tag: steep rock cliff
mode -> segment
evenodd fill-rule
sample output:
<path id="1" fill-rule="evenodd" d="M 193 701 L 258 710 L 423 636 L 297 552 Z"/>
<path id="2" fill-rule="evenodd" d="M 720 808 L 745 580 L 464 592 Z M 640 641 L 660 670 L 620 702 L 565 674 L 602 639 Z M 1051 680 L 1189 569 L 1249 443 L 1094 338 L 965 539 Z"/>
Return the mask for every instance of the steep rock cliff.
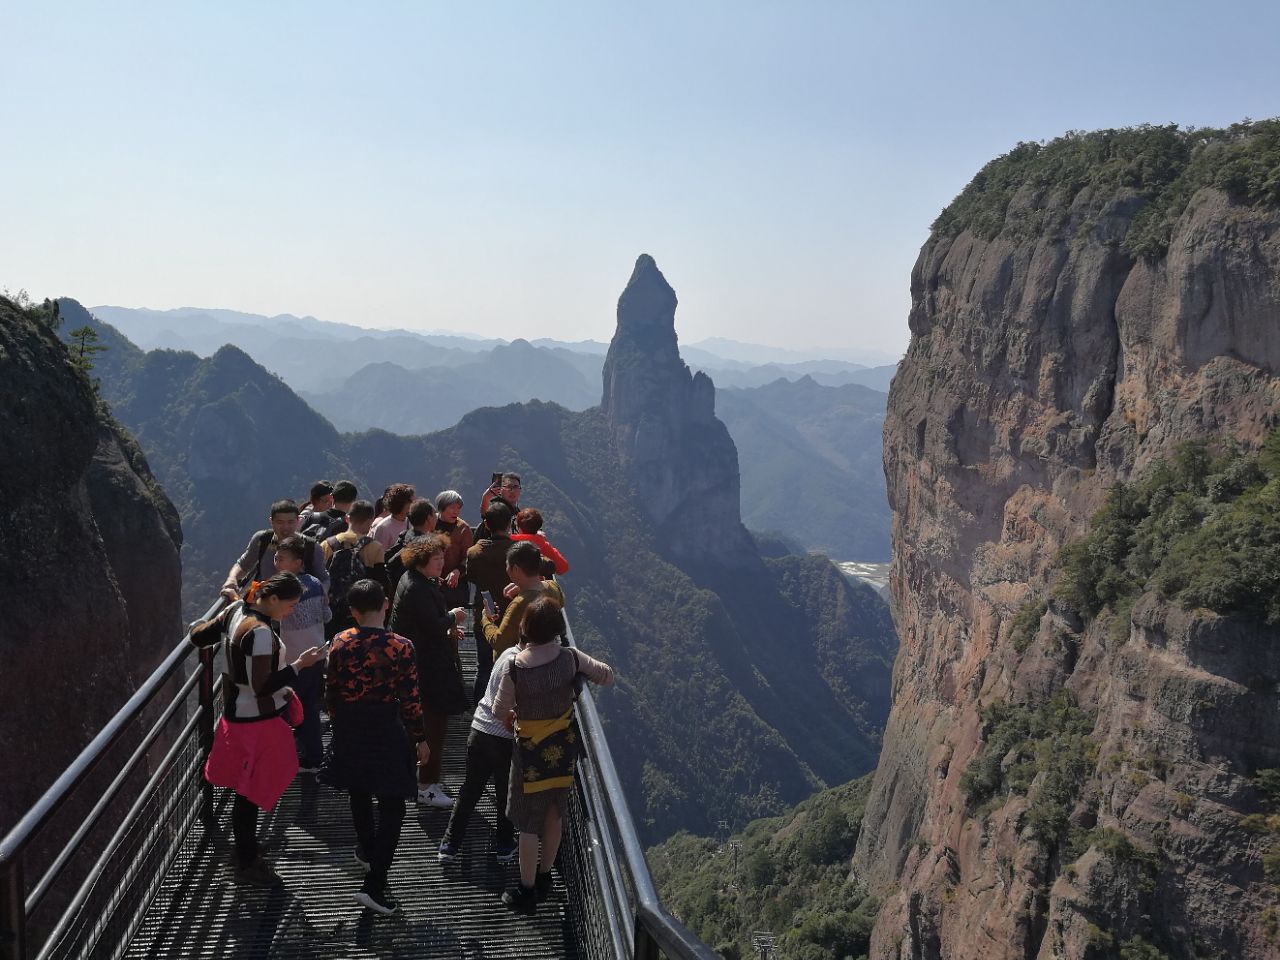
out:
<path id="1" fill-rule="evenodd" d="M 602 407 L 613 436 L 615 448 L 633 486 L 644 498 L 645 510 L 675 557 L 698 561 L 713 558 L 723 564 L 740 566 L 749 563 L 754 550 L 740 517 L 740 480 L 736 448 L 725 426 L 715 417 L 715 387 L 705 372 L 692 373 L 680 357 L 675 329 L 676 295 L 650 255 L 641 255 L 617 304 L 617 325 L 604 365 Z"/>
<path id="2" fill-rule="evenodd" d="M 1240 825 L 1242 817 L 1268 809 L 1250 780 L 1260 768 L 1280 766 L 1280 635 L 1274 627 L 1177 607 L 1148 590 L 1132 608 L 1091 622 L 1055 601 L 1034 612 L 1019 643 L 1011 639 L 1015 614 L 1051 593 L 1059 549 L 1082 535 L 1113 484 L 1142 477 L 1186 440 L 1233 440 L 1254 449 L 1277 421 L 1280 398 L 1280 162 L 1274 123 L 1210 133 L 1147 128 L 1064 138 L 1041 148 L 1026 145 L 988 166 L 936 223 L 912 273 L 911 345 L 891 389 L 884 434 L 885 466 L 893 515 L 892 607 L 901 645 L 894 672 L 893 706 L 855 858 L 854 869 L 885 901 L 873 936 L 872 958 L 1093 958 L 1126 956 L 1275 957 L 1275 892 L 1259 865 L 1265 846 Z M 1054 754 L 1038 758 L 1036 781 L 973 810 L 962 779 L 996 734 L 1000 703 L 1030 715 L 1071 716 L 1088 734 L 1073 741 L 1080 775 L 1060 802 L 1072 828 L 1054 839 L 1039 838 L 1030 799 L 1053 776 Z M 1006 776 L 1020 761 L 1014 752 L 994 759 L 997 777 Z"/>
<path id="3" fill-rule="evenodd" d="M 45 318 L 0 299 L 0 435 L 5 439 L 5 467 L 0 472 L 0 499 L 8 511 L 0 533 L 0 590 L 8 601 L 0 627 L 0 768 L 0 831 L 9 826 L 31 805 L 181 636 L 179 546 L 182 538 L 177 513 L 157 485 L 137 445 L 101 406 L 88 379 L 72 367 L 66 350 Z"/>

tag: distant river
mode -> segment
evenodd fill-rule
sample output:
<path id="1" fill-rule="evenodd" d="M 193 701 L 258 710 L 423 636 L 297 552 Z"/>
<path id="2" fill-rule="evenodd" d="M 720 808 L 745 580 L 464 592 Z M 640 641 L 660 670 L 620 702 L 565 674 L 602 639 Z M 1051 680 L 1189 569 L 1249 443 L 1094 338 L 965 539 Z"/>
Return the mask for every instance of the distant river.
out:
<path id="1" fill-rule="evenodd" d="M 837 566 L 845 575 L 863 582 L 871 586 L 887 599 L 890 564 L 886 562 L 842 561 L 835 561 Z"/>

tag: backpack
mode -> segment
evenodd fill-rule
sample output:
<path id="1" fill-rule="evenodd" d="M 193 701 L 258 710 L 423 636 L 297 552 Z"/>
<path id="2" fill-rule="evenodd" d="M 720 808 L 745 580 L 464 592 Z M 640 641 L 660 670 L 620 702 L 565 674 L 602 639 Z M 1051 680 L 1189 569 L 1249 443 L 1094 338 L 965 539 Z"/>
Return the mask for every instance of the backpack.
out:
<path id="1" fill-rule="evenodd" d="M 322 542 L 331 536 L 335 536 L 346 531 L 349 527 L 343 514 L 335 515 L 327 510 L 309 515 L 307 524 L 299 530 L 301 534 L 317 541 Z"/>
<path id="2" fill-rule="evenodd" d="M 387 551 L 384 570 L 388 585 L 388 597 L 394 599 L 397 584 L 406 571 L 406 568 L 400 554 L 406 544 L 421 535 L 416 533 L 411 528 L 400 534 L 395 544 Z"/>
<path id="3" fill-rule="evenodd" d="M 331 552 L 327 567 L 330 580 L 329 593 L 331 610 L 337 619 L 348 615 L 347 592 L 356 582 L 368 577 L 368 570 L 360 555 L 364 548 L 373 541 L 372 537 L 366 535 L 357 539 L 351 547 L 342 546 L 341 542 L 336 535 L 325 540 Z"/>
<path id="4" fill-rule="evenodd" d="M 249 584 L 261 580 L 261 569 L 262 561 L 269 545 L 274 536 L 274 532 L 269 529 L 258 534 L 258 550 L 256 562 L 252 573 L 248 579 Z M 301 538 L 305 541 L 303 573 L 315 576 L 314 552 L 318 542 L 313 538 L 304 534 Z"/>

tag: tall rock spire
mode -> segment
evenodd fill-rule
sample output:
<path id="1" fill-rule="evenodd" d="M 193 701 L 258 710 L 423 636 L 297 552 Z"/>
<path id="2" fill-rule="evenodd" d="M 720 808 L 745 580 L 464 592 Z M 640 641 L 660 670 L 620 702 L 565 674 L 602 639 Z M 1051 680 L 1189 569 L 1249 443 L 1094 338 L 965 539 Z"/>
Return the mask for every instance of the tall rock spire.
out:
<path id="1" fill-rule="evenodd" d="M 714 383 L 702 372 L 693 375 L 680 357 L 675 329 L 676 294 L 649 254 L 638 257 L 633 273 L 617 304 L 617 327 L 604 365 L 602 406 L 612 432 L 614 446 L 651 519 L 662 528 L 662 540 L 676 556 L 736 565 L 755 553 L 740 518 L 740 482 L 736 448 L 725 426 L 714 415 Z"/>

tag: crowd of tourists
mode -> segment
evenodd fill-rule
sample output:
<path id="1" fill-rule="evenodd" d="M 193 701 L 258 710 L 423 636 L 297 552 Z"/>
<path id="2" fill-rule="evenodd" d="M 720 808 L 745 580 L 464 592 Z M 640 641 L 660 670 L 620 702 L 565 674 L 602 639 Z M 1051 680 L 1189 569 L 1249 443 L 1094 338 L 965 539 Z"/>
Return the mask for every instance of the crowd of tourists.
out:
<path id="1" fill-rule="evenodd" d="M 570 565 L 546 537 L 540 511 L 520 506 L 521 476 L 495 473 L 481 498 L 480 523 L 473 529 L 462 517 L 463 497 L 447 489 L 432 501 L 418 497 L 413 486 L 396 482 L 372 503 L 350 482 L 315 482 L 304 505 L 286 498 L 271 504 L 267 528 L 254 533 L 221 587 L 228 604 L 214 619 L 192 627 L 193 644 L 223 647 L 226 665 L 223 711 L 204 773 L 209 782 L 232 790 L 233 875 L 240 882 L 266 887 L 282 882 L 257 843 L 259 812 L 272 810 L 299 773 L 348 793 L 354 829 L 354 858 L 365 875 L 354 899 L 379 915 L 393 915 L 401 908 L 386 883 L 409 801 L 451 812 L 437 854 L 442 864 L 457 861 L 475 808 L 492 782 L 497 812 L 492 854 L 503 864 L 519 858 L 519 878 L 501 896 L 506 905 L 527 911 L 549 895 L 568 795 L 581 742 L 573 717 L 576 692 L 584 681 L 613 683 L 611 667 L 567 645 L 563 594 L 556 580 Z M 444 781 L 445 736 L 450 716 L 471 714 L 463 777 L 453 796 Z M 459 649 L 471 621 L 478 665 L 473 688 L 466 689 Z"/>

